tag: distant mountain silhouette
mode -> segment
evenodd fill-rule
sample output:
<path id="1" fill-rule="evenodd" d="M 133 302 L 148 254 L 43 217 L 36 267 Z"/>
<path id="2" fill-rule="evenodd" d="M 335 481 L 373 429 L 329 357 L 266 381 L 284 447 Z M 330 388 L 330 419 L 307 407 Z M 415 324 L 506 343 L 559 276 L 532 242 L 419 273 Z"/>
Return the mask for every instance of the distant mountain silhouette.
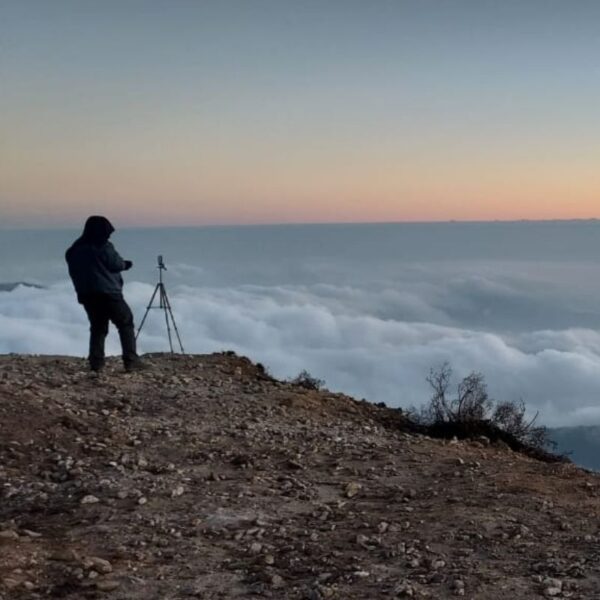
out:
<path id="1" fill-rule="evenodd" d="M 592 426 L 565 427 L 549 429 L 549 437 L 558 444 L 557 452 L 569 454 L 569 458 L 575 463 L 586 468 L 600 471 L 600 425 Z"/>
<path id="2" fill-rule="evenodd" d="M 40 285 L 32 283 L 20 281 L 18 282 L 0 282 L 0 291 L 12 291 L 20 286 L 34 288 L 38 289 L 42 289 L 45 287 Z"/>

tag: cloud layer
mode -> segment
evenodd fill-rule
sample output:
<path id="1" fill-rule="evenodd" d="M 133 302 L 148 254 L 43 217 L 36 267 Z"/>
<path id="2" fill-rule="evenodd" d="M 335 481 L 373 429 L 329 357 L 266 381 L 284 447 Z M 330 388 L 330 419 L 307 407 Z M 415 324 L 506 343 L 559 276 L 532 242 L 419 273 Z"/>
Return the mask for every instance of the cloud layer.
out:
<path id="1" fill-rule="evenodd" d="M 418 405 L 430 396 L 425 379 L 430 368 L 450 360 L 458 377 L 475 370 L 484 372 L 492 394 L 499 399 L 523 399 L 532 410 L 539 410 L 542 421 L 551 425 L 600 423 L 600 333 L 587 327 L 511 331 L 499 328 L 509 310 L 515 314 L 514 324 L 527 317 L 536 307 L 535 285 L 527 285 L 518 275 L 508 282 L 499 270 L 482 275 L 481 268 L 476 277 L 464 271 L 460 277 L 455 273 L 444 281 L 430 277 L 405 277 L 400 285 L 382 281 L 367 288 L 341 284 L 192 286 L 178 283 L 168 289 L 187 352 L 201 353 L 230 349 L 266 364 L 277 377 L 291 377 L 304 368 L 327 382 L 327 387 L 394 406 Z M 0 292 L 0 352 L 86 355 L 88 327 L 83 309 L 77 304 L 70 283 L 62 281 L 43 290 L 21 287 L 9 292 Z M 164 320 L 159 312 L 151 313 L 140 339 L 141 352 L 164 351 L 167 347 Z M 139 322 L 154 287 L 150 284 L 133 282 L 126 287 L 126 295 Z M 559 308 L 560 300 L 540 296 L 536 305 L 548 314 Z M 108 353 L 119 354 L 118 340 L 113 330 L 107 344 Z M 189 274 L 189 267 L 178 265 L 171 275 L 176 282 L 178 272 Z M 485 329 L 477 326 L 487 318 L 491 325 Z"/>
<path id="2" fill-rule="evenodd" d="M 600 266 L 597 256 L 600 240 L 600 222 L 556 222 L 548 223 L 462 223 L 135 230 L 117 231 L 112 239 L 122 255 L 134 261 L 125 292 L 139 323 L 156 281 L 156 253 L 166 255 L 168 288 L 186 350 L 193 353 L 232 349 L 267 365 L 277 377 L 290 377 L 305 369 L 326 381 L 329 388 L 397 406 L 418 405 L 430 397 L 425 378 L 430 368 L 449 360 L 458 378 L 474 370 L 483 372 L 496 399 L 522 399 L 550 425 L 600 423 Z M 19 288 L 0 293 L 0 352 L 51 353 L 85 356 L 89 326 L 66 277 L 63 253 L 79 232 L 57 231 L 3 231 L 0 237 L 0 255 L 13 258 L 0 263 L 0 282 L 31 281 L 46 285 L 46 289 Z M 143 352 L 167 349 L 163 316 L 154 312 L 145 327 L 139 345 Z M 113 331 L 108 342 L 108 352 L 119 353 L 118 340 Z"/>

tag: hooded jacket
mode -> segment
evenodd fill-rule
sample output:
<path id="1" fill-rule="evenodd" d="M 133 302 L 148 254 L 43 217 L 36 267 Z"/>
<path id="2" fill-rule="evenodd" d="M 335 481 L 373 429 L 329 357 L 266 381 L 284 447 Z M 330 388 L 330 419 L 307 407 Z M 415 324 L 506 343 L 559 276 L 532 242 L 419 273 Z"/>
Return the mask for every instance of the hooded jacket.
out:
<path id="1" fill-rule="evenodd" d="M 105 294 L 118 297 L 122 294 L 123 280 L 120 273 L 127 268 L 126 263 L 108 240 L 114 229 L 109 220 L 101 216 L 90 216 L 86 222 L 83 233 L 66 252 L 66 257 L 69 273 L 77 293 L 79 302 L 83 302 L 85 296 L 96 294 Z"/>

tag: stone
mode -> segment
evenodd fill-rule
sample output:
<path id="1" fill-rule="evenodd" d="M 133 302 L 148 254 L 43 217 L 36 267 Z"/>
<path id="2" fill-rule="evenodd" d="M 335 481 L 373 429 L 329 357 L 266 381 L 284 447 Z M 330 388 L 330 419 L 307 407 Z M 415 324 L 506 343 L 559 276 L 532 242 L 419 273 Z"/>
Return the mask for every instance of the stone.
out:
<path id="1" fill-rule="evenodd" d="M 253 542 L 250 547 L 250 553 L 255 554 L 259 554 L 262 550 L 262 544 L 258 542 Z"/>
<path id="2" fill-rule="evenodd" d="M 43 534 L 27 529 L 22 529 L 22 534 L 30 538 L 37 539 L 41 538 Z"/>
<path id="3" fill-rule="evenodd" d="M 86 558 L 83 565 L 87 568 L 92 568 L 100 573 L 105 574 L 112 572 L 112 567 L 111 563 L 107 560 L 99 557 L 91 556 Z"/>
<path id="4" fill-rule="evenodd" d="M 79 562 L 80 558 L 77 552 L 71 549 L 61 550 L 54 551 L 49 557 L 50 560 L 58 562 Z"/>
<path id="5" fill-rule="evenodd" d="M 83 505 L 87 505 L 99 503 L 100 501 L 96 496 L 89 494 L 91 495 L 86 495 L 81 499 L 80 503 Z"/>
<path id="6" fill-rule="evenodd" d="M 397 585 L 394 590 L 394 594 L 398 597 L 414 597 L 415 592 L 413 586 L 408 583 L 402 583 Z"/>
<path id="7" fill-rule="evenodd" d="M 363 487 L 361 485 L 355 482 L 349 482 L 345 487 L 344 492 L 346 497 L 348 498 L 352 498 L 356 496 L 360 491 Z"/>
<path id="8" fill-rule="evenodd" d="M 20 582 L 18 580 L 11 578 L 4 578 L 0 580 L 5 587 L 10 590 L 16 589 L 20 586 Z"/>
<path id="9" fill-rule="evenodd" d="M 110 592 L 115 590 L 120 587 L 120 582 L 115 580 L 98 580 L 95 584 L 97 590 L 106 592 Z"/>

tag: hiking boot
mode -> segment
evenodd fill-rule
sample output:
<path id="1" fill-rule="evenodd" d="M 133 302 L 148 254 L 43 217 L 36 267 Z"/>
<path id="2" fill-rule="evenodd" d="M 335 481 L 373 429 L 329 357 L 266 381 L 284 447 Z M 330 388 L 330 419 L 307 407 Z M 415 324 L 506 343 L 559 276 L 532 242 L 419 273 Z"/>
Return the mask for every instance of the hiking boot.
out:
<path id="1" fill-rule="evenodd" d="M 134 361 L 126 363 L 125 366 L 125 370 L 127 373 L 143 371 L 150 369 L 149 365 L 140 359 Z"/>

